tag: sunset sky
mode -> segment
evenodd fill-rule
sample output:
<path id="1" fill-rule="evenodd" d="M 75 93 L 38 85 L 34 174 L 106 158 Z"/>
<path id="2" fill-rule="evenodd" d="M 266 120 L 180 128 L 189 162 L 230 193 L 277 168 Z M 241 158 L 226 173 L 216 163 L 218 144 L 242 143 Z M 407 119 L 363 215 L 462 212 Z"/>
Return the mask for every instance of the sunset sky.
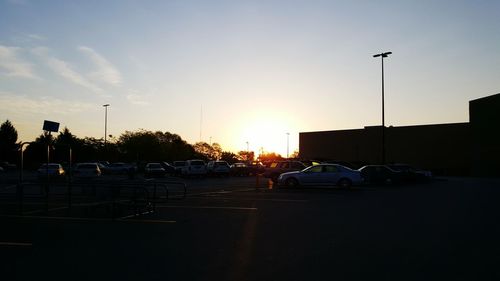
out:
<path id="1" fill-rule="evenodd" d="M 251 150 L 275 151 L 286 156 L 287 133 L 290 133 L 290 153 L 298 148 L 298 132 L 346 129 L 381 124 L 381 64 L 373 55 L 383 51 L 394 52 L 385 60 L 386 94 L 386 124 L 394 126 L 468 121 L 468 100 L 500 93 L 500 1 L 320 1 L 308 0 L 272 1 L 166 1 L 70 1 L 0 0 L 0 121 L 11 120 L 23 141 L 33 140 L 41 131 L 43 120 L 57 121 L 80 137 L 88 136 L 102 138 L 104 134 L 104 104 L 108 104 L 108 133 L 117 136 L 126 130 L 132 131 L 140 129 L 167 131 L 178 134 L 192 144 L 200 140 L 220 143 L 224 150 L 236 151 L 245 150 L 248 142 Z"/>

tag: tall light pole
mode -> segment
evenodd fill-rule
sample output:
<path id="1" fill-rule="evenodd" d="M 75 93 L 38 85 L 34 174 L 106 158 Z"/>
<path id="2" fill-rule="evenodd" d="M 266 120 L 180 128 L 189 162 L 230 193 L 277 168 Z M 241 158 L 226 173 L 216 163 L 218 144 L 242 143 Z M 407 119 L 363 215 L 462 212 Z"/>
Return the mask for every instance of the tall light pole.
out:
<path id="1" fill-rule="evenodd" d="M 104 145 L 106 148 L 107 136 L 107 108 L 111 105 L 109 104 L 104 104 L 103 106 L 105 109 L 105 123 L 104 140 Z"/>
<path id="2" fill-rule="evenodd" d="M 247 158 L 246 160 L 248 161 L 249 159 L 249 143 L 250 142 L 246 141 L 247 149 L 246 159 Z"/>
<path id="3" fill-rule="evenodd" d="M 385 52 L 373 55 L 373 57 L 381 57 L 382 75 L 382 164 L 385 164 L 385 115 L 384 86 L 384 58 L 389 57 L 387 56 L 393 53 L 391 52 Z"/>
<path id="4" fill-rule="evenodd" d="M 288 132 L 286 133 L 287 137 L 287 160 L 289 157 L 289 137 L 290 133 Z"/>

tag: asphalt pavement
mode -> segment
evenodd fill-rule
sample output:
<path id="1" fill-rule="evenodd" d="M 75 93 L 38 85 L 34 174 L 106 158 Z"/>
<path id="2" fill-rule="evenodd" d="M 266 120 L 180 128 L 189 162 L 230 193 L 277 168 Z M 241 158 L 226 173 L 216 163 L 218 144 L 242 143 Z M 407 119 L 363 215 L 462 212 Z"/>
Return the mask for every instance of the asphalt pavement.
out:
<path id="1" fill-rule="evenodd" d="M 1 201 L 2 210 L 9 210 L 0 215 L 0 280 L 9 280 L 500 280 L 497 263 L 500 257 L 499 224 L 500 206 L 498 202 L 500 192 L 498 180 L 452 178 L 423 183 L 398 186 L 364 186 L 346 190 L 334 188 L 316 188 L 282 189 L 270 186 L 266 181 L 248 178 L 181 179 L 187 186 L 186 197 L 174 197 L 155 204 L 154 212 L 147 208 L 137 214 L 124 212 L 113 218 L 107 216 L 107 206 L 76 205 L 70 214 L 64 201 L 53 205 L 47 213 L 42 201 L 31 200 L 29 213 L 20 214 L 5 206 L 10 203 L 5 200 Z M 96 208 L 92 214 L 80 210 Z M 162 179 L 167 183 L 173 179 Z"/>

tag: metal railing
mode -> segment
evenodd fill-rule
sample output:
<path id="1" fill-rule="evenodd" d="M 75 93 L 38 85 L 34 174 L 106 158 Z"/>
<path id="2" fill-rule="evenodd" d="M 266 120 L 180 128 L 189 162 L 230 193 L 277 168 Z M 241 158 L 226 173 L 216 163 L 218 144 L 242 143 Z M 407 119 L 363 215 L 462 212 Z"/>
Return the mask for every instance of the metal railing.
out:
<path id="1" fill-rule="evenodd" d="M 165 182 L 157 182 L 153 180 L 148 181 L 131 183 L 90 181 L 86 182 L 48 182 L 22 183 L 13 188 L 0 192 L 0 205 L 17 204 L 17 209 L 13 206 L 5 208 L 1 206 L 4 211 L 24 215 L 36 213 L 43 213 L 48 214 L 49 212 L 65 210 L 67 216 L 72 216 L 82 211 L 95 209 L 99 206 L 105 206 L 103 215 L 107 215 L 114 219 L 125 209 L 128 213 L 133 209 L 133 216 L 156 211 L 156 203 L 165 203 L 169 200 L 184 199 L 187 193 L 186 184 L 182 182 L 169 181 Z"/>

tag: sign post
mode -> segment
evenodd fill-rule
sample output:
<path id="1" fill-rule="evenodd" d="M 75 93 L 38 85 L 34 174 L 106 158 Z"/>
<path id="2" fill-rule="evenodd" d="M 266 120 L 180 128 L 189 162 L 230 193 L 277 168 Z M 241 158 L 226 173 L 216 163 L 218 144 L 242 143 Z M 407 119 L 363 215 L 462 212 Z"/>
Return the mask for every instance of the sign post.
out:
<path id="1" fill-rule="evenodd" d="M 47 178 L 45 190 L 46 202 L 46 210 L 48 213 L 49 205 L 49 182 L 50 178 L 49 171 L 50 149 L 51 139 L 50 141 L 51 132 L 58 132 L 59 128 L 59 123 L 51 121 L 45 120 L 44 119 L 43 129 L 47 134 L 48 132 L 47 139 L 47 153 L 46 174 Z"/>

